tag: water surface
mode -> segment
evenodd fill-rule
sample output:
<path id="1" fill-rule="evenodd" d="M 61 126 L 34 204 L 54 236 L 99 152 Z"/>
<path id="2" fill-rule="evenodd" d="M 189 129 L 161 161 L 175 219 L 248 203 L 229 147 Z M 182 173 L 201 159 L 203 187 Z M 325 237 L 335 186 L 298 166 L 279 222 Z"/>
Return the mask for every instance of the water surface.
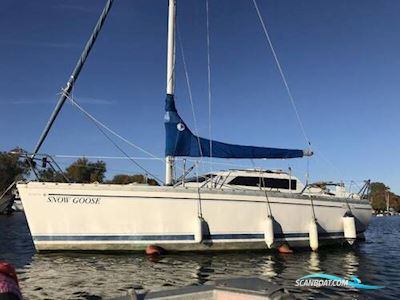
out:
<path id="1" fill-rule="evenodd" d="M 400 295 L 400 232 L 400 217 L 387 217 L 373 218 L 366 234 L 366 241 L 353 248 L 343 247 L 322 250 L 317 253 L 302 251 L 291 254 L 285 254 L 262 252 L 242 252 L 209 254 L 171 254 L 153 260 L 141 254 L 58 253 L 48 254 L 35 254 L 24 213 L 17 213 L 12 216 L 0 216 L 0 260 L 6 260 L 16 265 L 23 294 L 28 299 L 104 299 L 120 296 L 130 288 L 153 290 L 157 290 L 190 285 L 199 285 L 209 283 L 217 279 L 250 276 L 256 276 L 283 286 L 300 299 L 319 299 L 328 297 L 338 299 L 398 299 Z M 359 277 L 366 284 L 386 286 L 380 290 L 359 290 L 341 287 L 333 288 L 295 288 L 295 280 L 310 273 L 328 273 L 343 277 L 354 275 Z"/>

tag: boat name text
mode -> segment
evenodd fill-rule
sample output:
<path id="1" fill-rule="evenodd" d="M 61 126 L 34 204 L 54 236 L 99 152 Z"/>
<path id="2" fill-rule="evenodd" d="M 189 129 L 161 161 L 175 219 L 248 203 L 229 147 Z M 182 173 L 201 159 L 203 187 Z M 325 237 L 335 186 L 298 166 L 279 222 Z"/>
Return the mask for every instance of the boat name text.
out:
<path id="1" fill-rule="evenodd" d="M 101 198 L 97 197 L 76 196 L 75 196 L 48 196 L 48 203 L 63 203 L 82 204 L 100 204 L 100 202 Z"/>

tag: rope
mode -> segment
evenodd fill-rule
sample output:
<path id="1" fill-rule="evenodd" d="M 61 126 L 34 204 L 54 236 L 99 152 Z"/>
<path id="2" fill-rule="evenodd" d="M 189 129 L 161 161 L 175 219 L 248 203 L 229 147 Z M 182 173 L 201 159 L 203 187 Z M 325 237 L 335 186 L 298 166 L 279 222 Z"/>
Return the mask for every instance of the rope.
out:
<path id="1" fill-rule="evenodd" d="M 318 221 L 317 220 L 315 212 L 315 209 L 313 199 L 309 193 L 310 202 L 311 200 L 311 205 L 312 213 L 314 221 Z"/>
<path id="2" fill-rule="evenodd" d="M 313 219 L 315 221 L 317 221 L 316 217 L 315 212 L 314 202 L 309 190 L 308 195 L 308 196 L 310 200 L 311 208 Z M 310 165 L 309 167 L 310 161 L 309 157 L 307 157 L 307 166 L 306 177 L 306 181 L 305 190 L 309 184 L 309 171 Z"/>
<path id="3" fill-rule="evenodd" d="M 199 183 L 199 176 L 198 167 L 198 163 L 196 160 L 195 164 L 195 168 L 194 168 L 196 176 L 196 181 L 198 186 L 197 191 L 198 195 L 197 210 L 198 217 L 202 218 L 202 208 L 201 195 Z"/>
<path id="4" fill-rule="evenodd" d="M 182 40 L 180 32 L 179 26 L 177 26 L 178 40 L 180 47 L 184 70 L 186 81 L 187 86 L 188 90 L 189 98 L 191 105 L 193 119 L 194 123 L 194 127 L 198 143 L 201 159 L 203 158 L 202 150 L 200 140 L 197 124 L 197 120 L 196 118 L 193 100 L 191 87 L 187 66 L 184 51 Z"/>
<path id="5" fill-rule="evenodd" d="M 308 195 L 308 196 L 310 200 L 310 205 L 312 213 L 313 219 L 315 221 L 317 221 L 315 213 L 315 209 L 313 199 L 309 190 Z M 309 184 L 309 166 L 310 160 L 308 156 L 307 158 L 307 162 L 306 179 L 306 183 L 304 188 L 303 191 L 305 191 Z"/>
<path id="6" fill-rule="evenodd" d="M 208 104 L 209 124 L 209 135 L 210 157 L 211 163 L 210 167 L 212 172 L 212 150 L 213 150 L 212 146 L 211 115 L 212 111 L 211 110 L 211 99 L 212 101 L 211 92 L 211 79 L 210 48 L 210 44 L 209 23 L 209 4 L 208 0 L 206 0 L 206 14 L 207 44 L 207 60 L 208 88 Z"/>
<path id="7" fill-rule="evenodd" d="M 288 84 L 282 68 L 274 48 L 267 29 L 257 4 L 256 0 L 252 0 L 257 13 L 260 22 L 262 26 L 263 30 L 268 42 L 269 46 L 271 50 L 278 69 L 284 84 L 291 103 L 299 124 L 303 135 L 307 144 L 311 147 L 311 143 L 310 140 L 307 135 L 302 121 L 294 100 L 294 98 Z"/>
<path id="8" fill-rule="evenodd" d="M 130 145 L 144 152 L 149 155 L 155 157 L 154 155 L 140 147 L 132 143 L 115 132 L 99 121 L 95 118 L 88 112 L 85 110 L 73 99 L 70 96 L 66 95 L 66 96 L 71 103 L 75 106 L 91 120 L 92 120 L 101 133 L 122 153 L 133 163 L 149 175 L 161 182 L 164 182 L 161 180 L 146 169 L 129 156 L 120 146 L 109 137 L 103 129 L 104 129 L 111 133 Z"/>
<path id="9" fill-rule="evenodd" d="M 201 196 L 200 187 L 197 188 L 198 196 L 198 217 L 203 218 L 202 211 L 202 201 Z"/>
<path id="10" fill-rule="evenodd" d="M 266 178 L 262 177 L 262 171 L 260 168 L 260 175 L 259 180 L 261 181 L 260 183 L 262 183 L 262 188 L 260 184 L 260 190 L 263 190 L 265 194 L 266 200 L 267 212 L 269 217 L 272 217 L 272 213 L 271 206 L 270 204 L 268 195 L 265 184 L 265 179 Z"/>

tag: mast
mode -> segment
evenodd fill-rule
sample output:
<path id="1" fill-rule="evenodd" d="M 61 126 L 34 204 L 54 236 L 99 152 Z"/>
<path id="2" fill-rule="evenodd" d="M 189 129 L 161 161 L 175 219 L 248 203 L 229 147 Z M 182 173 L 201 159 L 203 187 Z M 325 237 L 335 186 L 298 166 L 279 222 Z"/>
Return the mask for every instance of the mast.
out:
<path id="1" fill-rule="evenodd" d="M 390 197 L 389 190 L 386 190 L 385 199 L 386 197 L 386 210 L 387 214 L 389 214 L 390 204 Z"/>
<path id="2" fill-rule="evenodd" d="M 176 0 L 169 0 L 168 26 L 167 66 L 167 85 L 166 89 L 167 95 L 174 95 L 174 88 L 175 72 L 174 68 L 175 66 L 175 34 L 176 12 Z M 174 156 L 166 156 L 166 170 L 165 185 L 173 185 L 174 160 Z"/>

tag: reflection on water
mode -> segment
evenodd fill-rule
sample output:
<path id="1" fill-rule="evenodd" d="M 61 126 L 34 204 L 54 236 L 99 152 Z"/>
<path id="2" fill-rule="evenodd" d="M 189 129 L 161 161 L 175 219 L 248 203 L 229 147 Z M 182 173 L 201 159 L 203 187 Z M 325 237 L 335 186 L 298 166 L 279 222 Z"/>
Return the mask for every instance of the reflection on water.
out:
<path id="1" fill-rule="evenodd" d="M 310 273 L 321 273 L 320 264 L 319 253 L 315 252 L 311 252 L 309 258 L 309 266 L 308 268 Z"/>
<path id="2" fill-rule="evenodd" d="M 358 273 L 359 262 L 357 257 L 354 252 L 349 252 L 345 254 L 343 260 L 344 260 L 343 271 L 343 272 L 346 276 L 355 275 Z"/>
<path id="3" fill-rule="evenodd" d="M 397 271 L 400 260 L 398 256 L 400 217 L 378 218 L 374 219 L 366 235 L 367 241 L 354 248 L 338 248 L 322 250 L 317 253 L 302 251 L 291 254 L 256 252 L 246 252 L 207 254 L 173 254 L 151 259 L 141 254 L 123 254 L 115 255 L 71 253 L 43 254 L 34 254 L 23 215 L 19 214 L 9 218 L 0 217 L 0 229 L 11 230 L 0 237 L 0 259 L 6 259 L 17 265 L 23 293 L 28 299 L 99 299 L 119 296 L 129 289 L 133 288 L 137 289 L 156 290 L 191 285 L 207 284 L 217 279 L 247 276 L 256 276 L 283 286 L 301 299 L 334 297 L 344 299 L 363 299 L 367 298 L 394 299 L 400 294 L 400 276 Z M 301 288 L 295 287 L 295 280 L 310 273 L 327 273 L 345 277 L 352 275 L 358 276 L 365 283 L 375 285 L 386 285 L 385 289 L 377 291 L 359 290 L 344 288 Z"/>

